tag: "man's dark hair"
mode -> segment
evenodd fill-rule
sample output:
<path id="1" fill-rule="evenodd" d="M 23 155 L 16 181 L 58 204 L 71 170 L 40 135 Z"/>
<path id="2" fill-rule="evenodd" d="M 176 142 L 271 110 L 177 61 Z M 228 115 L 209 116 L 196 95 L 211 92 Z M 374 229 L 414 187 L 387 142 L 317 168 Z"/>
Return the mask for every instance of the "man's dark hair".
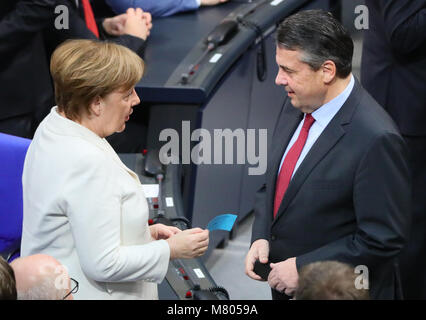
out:
<path id="1" fill-rule="evenodd" d="M 303 52 L 302 57 L 302 61 L 308 64 L 316 72 L 326 60 L 330 60 L 335 63 L 337 76 L 341 78 L 346 78 L 352 70 L 353 42 L 347 30 L 333 17 L 331 13 L 321 10 L 306 10 L 297 13 L 288 17 L 279 25 L 276 38 L 278 47 L 290 50 L 300 50 Z"/>
<path id="2" fill-rule="evenodd" d="M 17 298 L 16 283 L 15 279 L 14 272 L 10 265 L 0 256 L 0 300 L 16 300 Z"/>
<path id="3" fill-rule="evenodd" d="M 357 275 L 352 266 L 336 261 L 322 261 L 309 264 L 303 267 L 300 272 L 298 286 L 295 293 L 295 300 L 369 300 L 369 295 L 368 290 L 361 288 L 356 288 L 356 281 Z"/>

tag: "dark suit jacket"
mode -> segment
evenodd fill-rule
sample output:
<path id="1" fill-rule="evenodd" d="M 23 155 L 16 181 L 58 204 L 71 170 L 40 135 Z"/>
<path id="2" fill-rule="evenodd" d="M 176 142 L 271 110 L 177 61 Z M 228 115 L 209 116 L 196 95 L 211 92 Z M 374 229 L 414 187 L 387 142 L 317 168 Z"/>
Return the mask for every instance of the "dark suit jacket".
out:
<path id="1" fill-rule="evenodd" d="M 317 261 L 335 260 L 355 265 L 365 265 L 369 268 L 370 284 L 370 297 L 375 298 L 391 299 L 395 297 L 397 271 L 394 267 L 394 258 L 404 245 L 409 231 L 410 213 L 410 182 L 406 154 L 406 146 L 394 123 L 388 115 L 366 92 L 357 80 L 353 90 L 345 103 L 312 147 L 291 181 L 277 214 L 277 218 L 273 219 L 273 202 L 278 169 L 284 151 L 303 115 L 300 111 L 293 107 L 289 100 L 285 103 L 275 130 L 268 159 L 268 168 L 265 185 L 257 192 L 255 206 L 255 221 L 253 225 L 252 242 L 258 239 L 267 239 L 270 244 L 270 262 L 279 262 L 295 256 L 298 270 L 306 264 Z"/>
<path id="2" fill-rule="evenodd" d="M 81 5 L 81 1 L 79 1 L 80 4 L 77 8 L 74 0 L 56 0 L 57 5 L 61 4 L 66 5 L 69 9 L 70 17 L 69 21 L 70 21 L 69 29 L 64 29 L 58 30 L 54 27 L 54 23 L 49 24 L 49 27 L 44 33 L 51 47 L 53 44 L 53 49 L 59 44 L 68 39 L 76 39 L 80 38 L 87 39 L 96 39 L 95 35 L 87 28 L 84 18 L 83 6 Z M 145 41 L 139 38 L 129 35 L 125 35 L 117 37 L 109 36 L 102 27 L 102 23 L 105 17 L 98 19 L 97 12 L 94 11 L 101 39 L 104 40 L 109 40 L 127 47 L 138 53 L 138 54 L 142 56 L 145 45 Z M 102 3 L 105 1 L 97 1 L 95 3 Z M 95 6 L 93 10 L 95 10 Z"/>
<path id="3" fill-rule="evenodd" d="M 415 136 L 426 136 L 426 130 L 426 36 L 426 0 L 366 0 L 365 3 L 369 9 L 369 29 L 364 31 L 363 52 L 361 70 L 361 81 L 366 90 L 387 110 L 399 127 L 401 134 Z"/>
<path id="4" fill-rule="evenodd" d="M 50 23 L 55 2 L 54 0 L 32 1 L 24 1 L 2 0 L 0 6 L 0 120 L 16 116 L 33 113 L 34 110 L 48 109 L 54 102 L 52 85 L 49 74 L 48 61 L 44 45 L 44 40 L 41 31 Z"/>
<path id="5" fill-rule="evenodd" d="M 54 104 L 53 91 L 49 69 L 50 54 L 58 44 L 66 40 L 75 38 L 92 39 L 96 37 L 87 28 L 84 20 L 77 9 L 73 0 L 1 0 L 0 6 L 0 120 L 26 114 L 36 114 L 36 122 L 40 122 Z M 128 35 L 108 39 L 120 44 L 124 45 L 141 54 L 145 44 L 144 40 Z M 57 16 L 54 9 L 59 5 L 66 5 L 69 10 L 69 30 L 57 30 L 54 23 Z M 107 37 L 99 24 L 101 34 L 105 40 Z"/>

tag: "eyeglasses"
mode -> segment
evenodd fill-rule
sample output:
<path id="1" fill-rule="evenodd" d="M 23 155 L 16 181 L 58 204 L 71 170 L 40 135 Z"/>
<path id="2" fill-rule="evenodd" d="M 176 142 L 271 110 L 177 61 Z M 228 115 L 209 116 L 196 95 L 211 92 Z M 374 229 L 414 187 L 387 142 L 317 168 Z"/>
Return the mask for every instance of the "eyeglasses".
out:
<path id="1" fill-rule="evenodd" d="M 70 278 L 71 282 L 71 286 L 72 288 L 69 293 L 66 294 L 63 298 L 64 301 L 69 295 L 74 294 L 77 292 L 78 292 L 79 286 L 79 282 L 72 278 Z"/>

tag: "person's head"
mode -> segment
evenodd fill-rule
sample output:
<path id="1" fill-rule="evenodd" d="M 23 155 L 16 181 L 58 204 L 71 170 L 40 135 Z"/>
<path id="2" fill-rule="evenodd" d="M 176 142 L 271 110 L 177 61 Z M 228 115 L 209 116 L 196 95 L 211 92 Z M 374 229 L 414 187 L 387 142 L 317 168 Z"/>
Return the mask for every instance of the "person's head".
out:
<path id="1" fill-rule="evenodd" d="M 276 84 L 284 86 L 291 100 L 293 106 L 306 113 L 312 112 L 333 98 L 336 93 L 336 89 L 350 76 L 352 68 L 353 42 L 349 34 L 345 29 L 330 13 L 320 10 L 308 10 L 299 12 L 285 19 L 278 27 L 276 39 L 276 59 L 279 69 L 276 79 Z"/>
<path id="2" fill-rule="evenodd" d="M 59 46 L 54 52 L 51 59 L 50 69 L 54 84 L 56 102 L 58 106 L 58 111 L 69 119 L 81 123 L 90 123 L 90 128 L 103 138 L 117 132 L 125 130 L 125 123 L 133 111 L 132 107 L 139 104 L 140 100 L 134 89 L 135 84 L 141 80 L 144 70 L 144 62 L 136 53 L 125 47 L 114 43 L 91 40 L 69 40 Z"/>
<path id="3" fill-rule="evenodd" d="M 13 270 L 6 260 L 4 260 L 0 255 L 0 300 L 16 300 L 17 298 L 16 284 L 14 272 Z"/>
<path id="4" fill-rule="evenodd" d="M 52 257 L 44 254 L 38 254 L 16 259 L 11 264 L 15 274 L 18 300 L 54 300 L 73 299 L 72 294 L 69 294 L 72 289 L 72 285 L 71 280 L 65 267 Z"/>
<path id="5" fill-rule="evenodd" d="M 298 288 L 296 290 L 294 297 L 297 300 L 368 300 L 369 298 L 368 290 L 359 288 L 356 287 L 356 279 L 358 275 L 355 273 L 354 268 L 347 264 L 335 261 L 322 261 L 309 264 L 303 267 L 299 274 Z"/>

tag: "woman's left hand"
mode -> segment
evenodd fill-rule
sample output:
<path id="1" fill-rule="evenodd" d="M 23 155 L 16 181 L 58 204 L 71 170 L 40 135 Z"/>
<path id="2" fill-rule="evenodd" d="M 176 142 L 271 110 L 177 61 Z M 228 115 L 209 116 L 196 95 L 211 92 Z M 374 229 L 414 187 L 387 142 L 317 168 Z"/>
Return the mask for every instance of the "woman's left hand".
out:
<path id="1" fill-rule="evenodd" d="M 153 239 L 158 240 L 163 239 L 167 239 L 173 235 L 182 231 L 179 228 L 171 226 L 167 226 L 163 224 L 158 223 L 150 226 L 150 232 Z"/>

